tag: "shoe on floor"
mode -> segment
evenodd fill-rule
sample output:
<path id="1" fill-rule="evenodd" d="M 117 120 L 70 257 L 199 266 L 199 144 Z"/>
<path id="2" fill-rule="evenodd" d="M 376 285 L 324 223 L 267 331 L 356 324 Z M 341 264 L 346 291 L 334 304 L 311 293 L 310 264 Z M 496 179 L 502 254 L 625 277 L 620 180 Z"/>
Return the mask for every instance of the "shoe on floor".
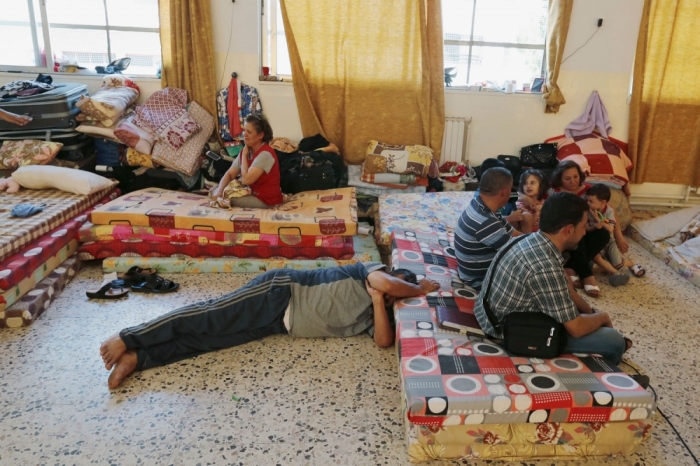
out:
<path id="1" fill-rule="evenodd" d="M 625 273 L 626 274 L 618 273 L 620 274 L 616 274 L 610 275 L 609 280 L 610 285 L 611 285 L 615 287 L 624 285 L 629 282 L 630 277 L 629 275 Z"/>

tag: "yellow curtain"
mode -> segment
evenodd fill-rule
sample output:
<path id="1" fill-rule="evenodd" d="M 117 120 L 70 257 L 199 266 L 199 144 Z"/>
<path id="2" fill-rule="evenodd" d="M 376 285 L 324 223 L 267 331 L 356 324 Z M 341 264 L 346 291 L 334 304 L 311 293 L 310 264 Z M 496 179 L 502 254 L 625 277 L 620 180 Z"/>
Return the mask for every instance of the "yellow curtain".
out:
<path id="1" fill-rule="evenodd" d="M 545 113 L 557 113 L 561 105 L 566 103 L 565 99 L 557 83 L 564 50 L 568 33 L 573 5 L 573 0 L 549 0 L 549 10 L 547 23 L 546 44 L 547 75 L 545 83 L 543 86 L 543 97 L 546 102 Z"/>
<path id="2" fill-rule="evenodd" d="M 695 0 L 671 0 L 657 1 L 647 0 L 644 7 L 635 60 L 629 131 L 629 152 L 635 167 L 632 173 L 632 181 L 636 183 L 650 182 L 700 185 L 700 37 L 697 33 L 695 23 L 700 14 L 700 3 Z"/>
<path id="3" fill-rule="evenodd" d="M 214 55 L 210 4 L 209 0 L 159 0 L 160 34 L 162 53 L 161 87 L 175 87 L 187 90 L 189 99 L 195 101 L 213 115 L 217 115 L 216 106 L 216 79 L 214 73 Z"/>
<path id="4" fill-rule="evenodd" d="M 358 164 L 363 161 L 368 142 L 373 139 L 390 144 L 419 144 L 431 147 L 439 161 L 444 125 L 444 81 L 441 6 L 440 0 L 404 0 L 355 2 L 343 0 L 282 0 L 281 5 L 292 70 L 292 78 L 304 137 L 320 134 L 339 146 L 347 164 Z"/>

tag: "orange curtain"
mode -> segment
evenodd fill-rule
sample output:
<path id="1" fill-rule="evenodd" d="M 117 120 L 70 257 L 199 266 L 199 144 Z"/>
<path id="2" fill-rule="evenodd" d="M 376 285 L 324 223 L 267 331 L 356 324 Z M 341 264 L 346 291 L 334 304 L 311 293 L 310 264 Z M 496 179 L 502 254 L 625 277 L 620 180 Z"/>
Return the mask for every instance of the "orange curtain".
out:
<path id="1" fill-rule="evenodd" d="M 444 127 L 444 83 L 441 2 L 437 0 L 407 0 L 354 2 L 343 0 L 281 0 L 282 11 L 292 70 L 292 79 L 304 137 L 320 134 L 340 147 L 346 162 L 350 164 L 362 164 L 368 142 L 373 139 L 390 144 L 416 144 L 430 146 L 439 160 Z"/>
<path id="2" fill-rule="evenodd" d="M 700 16 L 700 3 L 695 0 L 667 0 L 663 1 L 647 0 L 644 6 L 635 59 L 629 130 L 629 154 L 635 165 L 631 180 L 636 183 L 649 182 L 700 185 L 700 37 L 697 33 L 696 19 Z"/>
<path id="3" fill-rule="evenodd" d="M 542 89 L 544 98 L 546 102 L 545 113 L 557 113 L 561 105 L 566 103 L 565 99 L 557 83 L 564 50 L 568 33 L 573 5 L 573 0 L 549 0 L 549 6 L 547 24 L 546 45 L 547 77 Z"/>

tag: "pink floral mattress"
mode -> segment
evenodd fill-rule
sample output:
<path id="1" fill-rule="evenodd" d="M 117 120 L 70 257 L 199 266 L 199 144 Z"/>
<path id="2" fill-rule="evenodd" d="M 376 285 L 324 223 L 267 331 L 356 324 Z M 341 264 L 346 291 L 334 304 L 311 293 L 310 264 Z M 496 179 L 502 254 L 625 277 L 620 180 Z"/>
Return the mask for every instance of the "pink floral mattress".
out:
<path id="1" fill-rule="evenodd" d="M 507 353 L 504 349 L 488 340 L 465 335 L 440 328 L 436 318 L 436 306 L 454 307 L 466 313 L 473 313 L 466 301 L 475 298 L 473 290 L 464 287 L 457 277 L 456 262 L 451 247 L 440 241 L 439 235 L 396 229 L 392 233 L 392 267 L 405 267 L 409 261 L 414 272 L 433 279 L 440 276 L 441 289 L 424 297 L 403 299 L 395 304 L 397 346 L 408 421 L 413 424 L 437 428 L 454 425 L 553 423 L 580 423 L 642 421 L 651 418 L 655 411 L 655 403 L 651 395 L 626 374 L 594 354 L 565 354 L 550 360 L 520 357 Z"/>

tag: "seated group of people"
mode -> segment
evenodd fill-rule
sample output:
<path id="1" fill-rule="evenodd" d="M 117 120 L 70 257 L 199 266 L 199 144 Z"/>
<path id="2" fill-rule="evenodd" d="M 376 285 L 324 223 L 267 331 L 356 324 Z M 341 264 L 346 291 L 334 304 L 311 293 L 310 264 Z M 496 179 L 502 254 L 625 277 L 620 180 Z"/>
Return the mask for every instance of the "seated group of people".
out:
<path id="1" fill-rule="evenodd" d="M 520 209 L 508 219 L 532 233 L 504 254 L 496 270 L 489 270 L 499 250 L 513 237 L 523 234 L 497 212 L 509 202 L 513 181 L 511 173 L 503 168 L 492 168 L 483 173 L 477 193 L 458 221 L 455 240 L 460 275 L 467 285 L 480 291 L 474 312 L 484 332 L 496 341 L 503 338 L 491 325 L 484 310 L 484 291 L 491 280 L 493 291 L 488 299 L 494 315 L 499 319 L 512 312 L 544 312 L 563 324 L 569 336 L 565 352 L 599 354 L 616 365 L 633 343 L 614 329 L 609 314 L 594 309 L 574 291 L 576 280 L 582 280 L 589 295 L 595 283 L 589 262 L 602 260 L 601 251 L 615 262 L 614 273 L 629 262 L 609 252 L 614 244 L 625 253 L 628 245 L 615 231 L 615 218 L 604 205 L 606 193 L 583 185 L 584 176 L 580 169 L 563 163 L 555 173 L 552 191 L 544 201 L 544 175 L 527 172 L 522 176 Z M 395 341 L 388 310 L 397 299 L 422 295 L 440 289 L 439 283 L 427 279 L 417 280 L 415 273 L 402 269 L 386 272 L 382 264 L 371 262 L 332 268 L 304 271 L 283 269 L 264 272 L 241 288 L 218 298 L 185 306 L 145 323 L 121 330 L 101 344 L 100 353 L 109 374 L 108 386 L 115 389 L 132 372 L 167 364 L 210 351 L 231 347 L 270 335 L 286 333 L 296 337 L 345 337 L 368 332 L 380 348 L 390 346 Z M 263 178 L 256 199 L 245 200 L 245 206 L 257 208 L 277 201 L 264 179 L 277 165 L 274 153 L 263 141 L 270 138 L 269 124 L 259 117 L 248 117 L 246 125 L 246 147 L 222 181 L 220 187 L 240 174 L 243 182 L 253 187 Z M 589 193 L 588 201 L 581 197 L 587 189 Z M 598 218 L 601 205 L 604 218 Z"/>

